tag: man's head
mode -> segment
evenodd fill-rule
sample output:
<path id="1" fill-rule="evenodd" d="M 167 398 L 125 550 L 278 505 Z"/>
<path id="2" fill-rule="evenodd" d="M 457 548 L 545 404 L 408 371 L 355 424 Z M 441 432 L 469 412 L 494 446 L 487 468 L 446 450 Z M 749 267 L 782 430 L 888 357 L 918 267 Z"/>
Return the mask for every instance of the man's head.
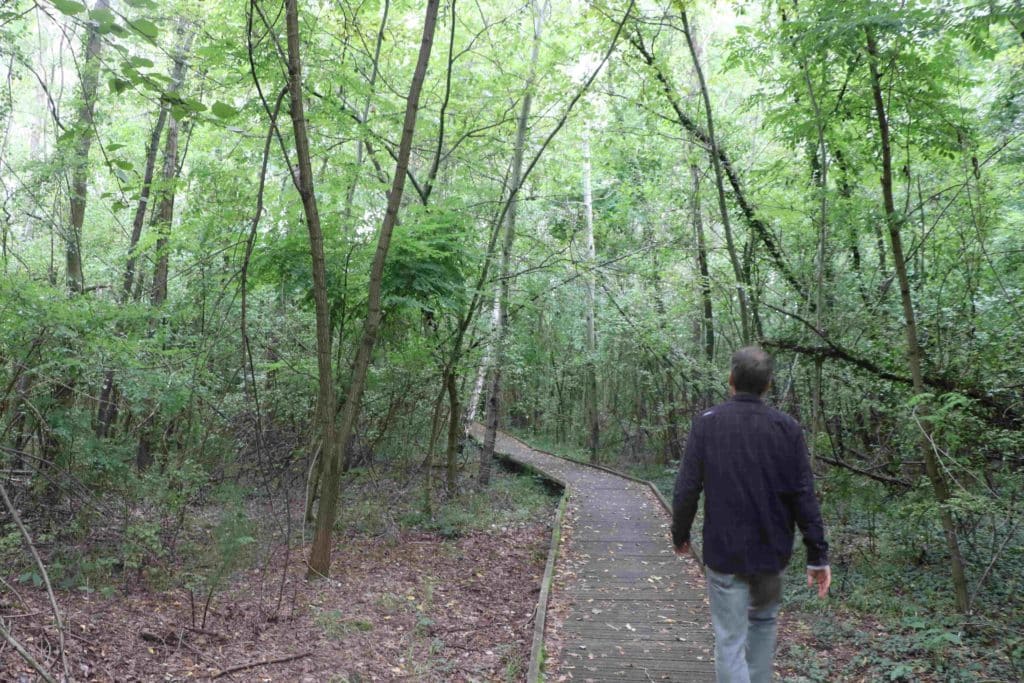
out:
<path id="1" fill-rule="evenodd" d="M 747 393 L 762 395 L 768 390 L 771 382 L 773 370 L 773 361 L 770 355 L 757 346 L 746 346 L 736 351 L 732 356 L 729 383 L 736 392 Z"/>

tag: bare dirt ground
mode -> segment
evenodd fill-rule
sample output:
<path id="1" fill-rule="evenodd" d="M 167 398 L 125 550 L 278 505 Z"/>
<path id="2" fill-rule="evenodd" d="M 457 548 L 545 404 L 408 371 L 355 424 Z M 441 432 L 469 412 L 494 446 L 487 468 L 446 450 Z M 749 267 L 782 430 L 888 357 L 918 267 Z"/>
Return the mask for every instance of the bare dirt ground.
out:
<path id="1" fill-rule="evenodd" d="M 64 615 L 69 669 L 76 681 L 185 681 L 189 680 L 337 682 L 376 681 L 488 681 L 521 680 L 527 667 L 534 610 L 550 537 L 549 521 L 535 520 L 468 534 L 454 540 L 422 532 L 400 534 L 397 538 L 352 537 L 340 540 L 333 555 L 333 578 L 314 581 L 305 580 L 304 549 L 294 549 L 285 578 L 280 608 L 276 610 L 281 573 L 252 570 L 236 577 L 212 602 L 205 625 L 193 621 L 193 607 L 186 591 L 142 592 L 105 599 L 94 593 L 58 592 L 56 597 Z M 15 637 L 55 674 L 61 671 L 56 632 L 44 590 L 8 583 L 9 589 L 0 593 L 0 616 Z M 34 681 L 38 675 L 5 643 L 0 642 L 0 681 Z"/>

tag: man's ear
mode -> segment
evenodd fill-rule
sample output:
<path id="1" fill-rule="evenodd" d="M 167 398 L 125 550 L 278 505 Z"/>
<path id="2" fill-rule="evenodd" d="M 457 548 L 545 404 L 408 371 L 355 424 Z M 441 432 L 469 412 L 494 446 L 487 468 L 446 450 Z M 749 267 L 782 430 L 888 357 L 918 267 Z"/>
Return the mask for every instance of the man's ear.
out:
<path id="1" fill-rule="evenodd" d="M 735 392 L 735 388 L 734 377 L 731 371 L 728 378 L 729 394 L 731 397 Z"/>

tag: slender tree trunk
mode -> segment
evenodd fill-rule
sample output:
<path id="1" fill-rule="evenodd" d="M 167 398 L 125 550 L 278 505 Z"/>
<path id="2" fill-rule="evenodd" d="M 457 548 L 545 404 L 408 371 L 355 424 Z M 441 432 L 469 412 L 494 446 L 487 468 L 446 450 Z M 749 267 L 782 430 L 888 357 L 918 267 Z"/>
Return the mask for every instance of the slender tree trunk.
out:
<path id="1" fill-rule="evenodd" d="M 511 267 L 518 203 L 518 191 L 522 181 L 524 148 L 536 77 L 541 35 L 545 18 L 545 9 L 535 0 L 533 4 L 534 22 L 534 37 L 526 86 L 517 122 L 516 137 L 514 147 L 510 190 L 511 194 L 506 219 L 500 266 L 497 326 L 495 338 L 495 357 L 491 372 L 489 393 L 486 406 L 486 426 L 484 443 L 480 456 L 478 484 L 481 489 L 489 484 L 501 407 L 502 369 L 506 358 L 508 338 L 508 310 L 510 294 Z"/>
<path id="2" fill-rule="evenodd" d="M 728 252 L 736 280 L 737 294 L 740 312 L 741 332 L 741 341 L 745 345 L 751 342 L 750 314 L 748 310 L 747 293 L 748 284 L 739 260 L 733 237 L 724 188 L 725 180 L 714 128 L 714 121 L 709 94 L 701 65 L 695 40 L 685 8 L 680 8 L 684 34 L 686 38 L 704 104 L 708 137 L 710 144 L 721 218 Z"/>
<path id="3" fill-rule="evenodd" d="M 588 271 L 586 281 L 587 302 L 586 323 L 586 409 L 589 432 L 588 445 L 591 460 L 596 462 L 599 445 L 600 432 L 596 367 L 596 356 L 597 352 L 595 322 L 596 259 L 591 178 L 591 165 L 589 131 L 585 131 L 583 141 L 583 194 L 586 234 L 586 267 Z"/>
<path id="4" fill-rule="evenodd" d="M 801 61 L 800 65 L 815 119 L 817 141 L 812 172 L 812 179 L 819 194 L 818 220 L 819 224 L 816 263 L 815 285 L 816 295 L 814 302 L 815 326 L 819 335 L 826 335 L 825 322 L 827 318 L 825 290 L 825 280 L 828 233 L 828 199 L 827 192 L 829 161 L 825 139 L 825 123 L 806 61 Z M 825 430 L 822 390 L 823 366 L 823 357 L 819 356 L 815 358 L 812 379 L 812 415 L 811 424 L 812 434 L 817 435 Z M 817 452 L 812 442 L 811 454 Z"/>
<path id="5" fill-rule="evenodd" d="M 304 106 L 297 0 L 286 0 L 286 26 L 288 57 L 288 88 L 290 99 L 289 111 L 294 132 L 297 163 L 297 176 L 292 176 L 302 202 L 310 244 L 313 295 L 315 312 L 316 346 L 318 377 L 318 390 L 316 414 L 320 433 L 321 459 L 338 461 L 341 446 L 336 434 L 334 421 L 335 395 L 332 373 L 331 348 L 332 343 L 330 311 L 327 293 L 324 241 L 315 191 Z M 328 564 L 316 570 L 327 576 L 329 565 L 329 533 L 326 552 Z M 334 479 L 334 487 L 339 483 Z"/>
<path id="6" fill-rule="evenodd" d="M 458 483 L 457 460 L 458 446 L 460 434 L 460 410 L 455 372 L 448 372 L 446 379 L 446 385 L 449 402 L 449 420 L 446 450 L 446 489 L 448 496 L 452 496 L 456 493 Z"/>
<path id="7" fill-rule="evenodd" d="M 170 104 L 164 100 L 160 106 L 147 148 L 144 176 L 139 199 L 133 221 L 128 250 L 128 256 L 122 286 L 122 301 L 126 301 L 130 298 L 135 276 L 137 257 L 136 248 L 142 233 L 156 164 L 157 153 L 164 126 L 169 115 Z M 183 37 L 182 45 L 175 56 L 171 79 L 170 91 L 176 92 L 180 90 L 185 68 L 185 59 L 191 49 L 192 35 L 191 31 Z"/>
<path id="8" fill-rule="evenodd" d="M 168 291 L 169 261 L 168 245 L 173 221 L 175 197 L 175 183 L 177 179 L 178 159 L 179 124 L 172 115 L 168 125 L 168 133 L 166 138 L 162 173 L 163 187 L 155 216 L 153 220 L 158 236 L 155 247 L 155 263 L 150 295 L 150 302 L 155 307 L 161 307 L 167 299 Z"/>
<path id="9" fill-rule="evenodd" d="M 493 302 L 490 327 L 490 339 L 486 344 L 483 356 L 479 365 L 471 394 L 466 406 L 465 421 L 467 426 L 473 422 L 476 416 L 486 377 L 489 372 L 492 359 L 494 345 L 493 341 L 497 334 L 501 314 L 500 305 L 500 288 L 496 288 Z"/>
<path id="10" fill-rule="evenodd" d="M 394 176 L 371 270 L 368 291 L 367 313 L 353 368 L 347 398 L 343 408 L 337 443 L 347 445 L 358 418 L 368 370 L 382 316 L 381 295 L 383 271 L 393 229 L 396 222 L 404 188 L 415 127 L 420 95 L 429 60 L 437 18 L 439 0 L 428 0 L 419 54 L 409 93 Z M 314 537 L 309 560 L 309 576 L 328 576 L 330 568 L 330 549 L 333 526 L 336 518 L 342 454 L 334 442 L 333 433 L 328 433 L 332 438 L 324 442 L 325 469 Z M 287 12 L 290 80 L 293 100 L 293 122 L 301 121 L 301 74 L 296 0 L 289 0 Z M 327 377 L 330 377 L 330 350 L 327 346 Z M 296 118 L 295 103 L 297 98 L 300 104 Z M 332 417 L 333 409 L 325 413 Z M 300 126 L 296 125 L 296 138 Z M 302 120 L 303 138 L 305 126 Z M 333 432 L 333 416 L 330 430 Z"/>
<path id="11" fill-rule="evenodd" d="M 700 201 L 700 172 L 696 164 L 690 164 L 692 196 L 692 223 L 697 247 L 696 255 L 700 278 L 700 291 L 703 313 L 704 347 L 705 356 L 709 364 L 713 362 L 715 345 L 714 319 L 711 283 L 708 260 L 708 253 L 703 225 Z"/>
<path id="12" fill-rule="evenodd" d="M 90 23 L 87 32 L 84 60 L 81 75 L 81 96 L 76 124 L 76 141 L 71 172 L 70 223 L 65 237 L 66 281 L 68 289 L 72 294 L 81 293 L 84 288 L 84 279 L 81 250 L 81 237 L 87 200 L 89 172 L 89 154 L 94 134 L 93 125 L 99 73 L 99 59 L 102 48 L 102 40 L 96 23 Z M 92 11 L 109 9 L 109 0 L 97 0 Z"/>
<path id="13" fill-rule="evenodd" d="M 174 211 L 175 191 L 174 184 L 177 178 L 178 158 L 179 124 L 174 117 L 170 115 L 164 151 L 163 167 L 161 172 L 162 186 L 160 197 L 152 222 L 158 233 L 155 252 L 156 260 L 150 294 L 150 302 L 154 309 L 159 309 L 166 301 L 168 290 L 168 251 L 167 247 Z M 152 450 L 155 404 L 148 400 L 144 410 L 143 423 L 140 427 L 136 455 L 136 466 L 140 471 L 145 469 L 153 462 Z"/>
<path id="14" fill-rule="evenodd" d="M 873 33 L 868 29 L 865 34 L 875 112 L 879 128 L 882 163 L 881 188 L 895 271 L 899 286 L 905 323 L 904 327 L 909 368 L 911 373 L 913 392 L 918 395 L 926 393 L 921 364 L 922 354 L 917 335 L 915 314 L 900 232 L 903 219 L 897 212 L 894 201 L 890 131 L 878 66 L 878 49 Z M 947 506 L 950 496 L 948 485 L 940 469 L 937 456 L 931 445 L 927 415 L 919 421 L 921 432 L 920 446 L 927 474 L 940 508 L 940 517 L 950 554 L 951 568 L 956 606 L 964 614 L 970 609 L 964 563 L 960 550 L 955 522 Z"/>

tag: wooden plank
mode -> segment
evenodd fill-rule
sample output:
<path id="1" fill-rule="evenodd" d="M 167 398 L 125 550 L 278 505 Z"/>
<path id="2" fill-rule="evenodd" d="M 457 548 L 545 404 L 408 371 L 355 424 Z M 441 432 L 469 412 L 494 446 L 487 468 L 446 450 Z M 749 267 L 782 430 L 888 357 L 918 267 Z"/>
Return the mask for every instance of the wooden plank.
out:
<path id="1" fill-rule="evenodd" d="M 511 459 L 563 482 L 568 488 L 574 526 L 565 552 L 571 554 L 567 586 L 556 587 L 568 601 L 569 611 L 559 630 L 564 645 L 560 674 L 570 675 L 574 681 L 704 681 L 713 679 L 712 646 L 703 586 L 692 581 L 692 570 L 679 562 L 671 547 L 665 501 L 650 484 L 601 467 L 572 462 L 534 450 L 502 433 L 497 447 Z"/>
<path id="2" fill-rule="evenodd" d="M 554 569 L 561 537 L 561 531 L 568 499 L 568 489 L 564 489 L 560 502 L 552 533 L 552 538 L 535 614 L 534 629 L 527 679 L 528 683 L 538 683 L 541 679 L 541 666 L 543 655 L 544 635 L 548 598 L 553 579 Z"/>

